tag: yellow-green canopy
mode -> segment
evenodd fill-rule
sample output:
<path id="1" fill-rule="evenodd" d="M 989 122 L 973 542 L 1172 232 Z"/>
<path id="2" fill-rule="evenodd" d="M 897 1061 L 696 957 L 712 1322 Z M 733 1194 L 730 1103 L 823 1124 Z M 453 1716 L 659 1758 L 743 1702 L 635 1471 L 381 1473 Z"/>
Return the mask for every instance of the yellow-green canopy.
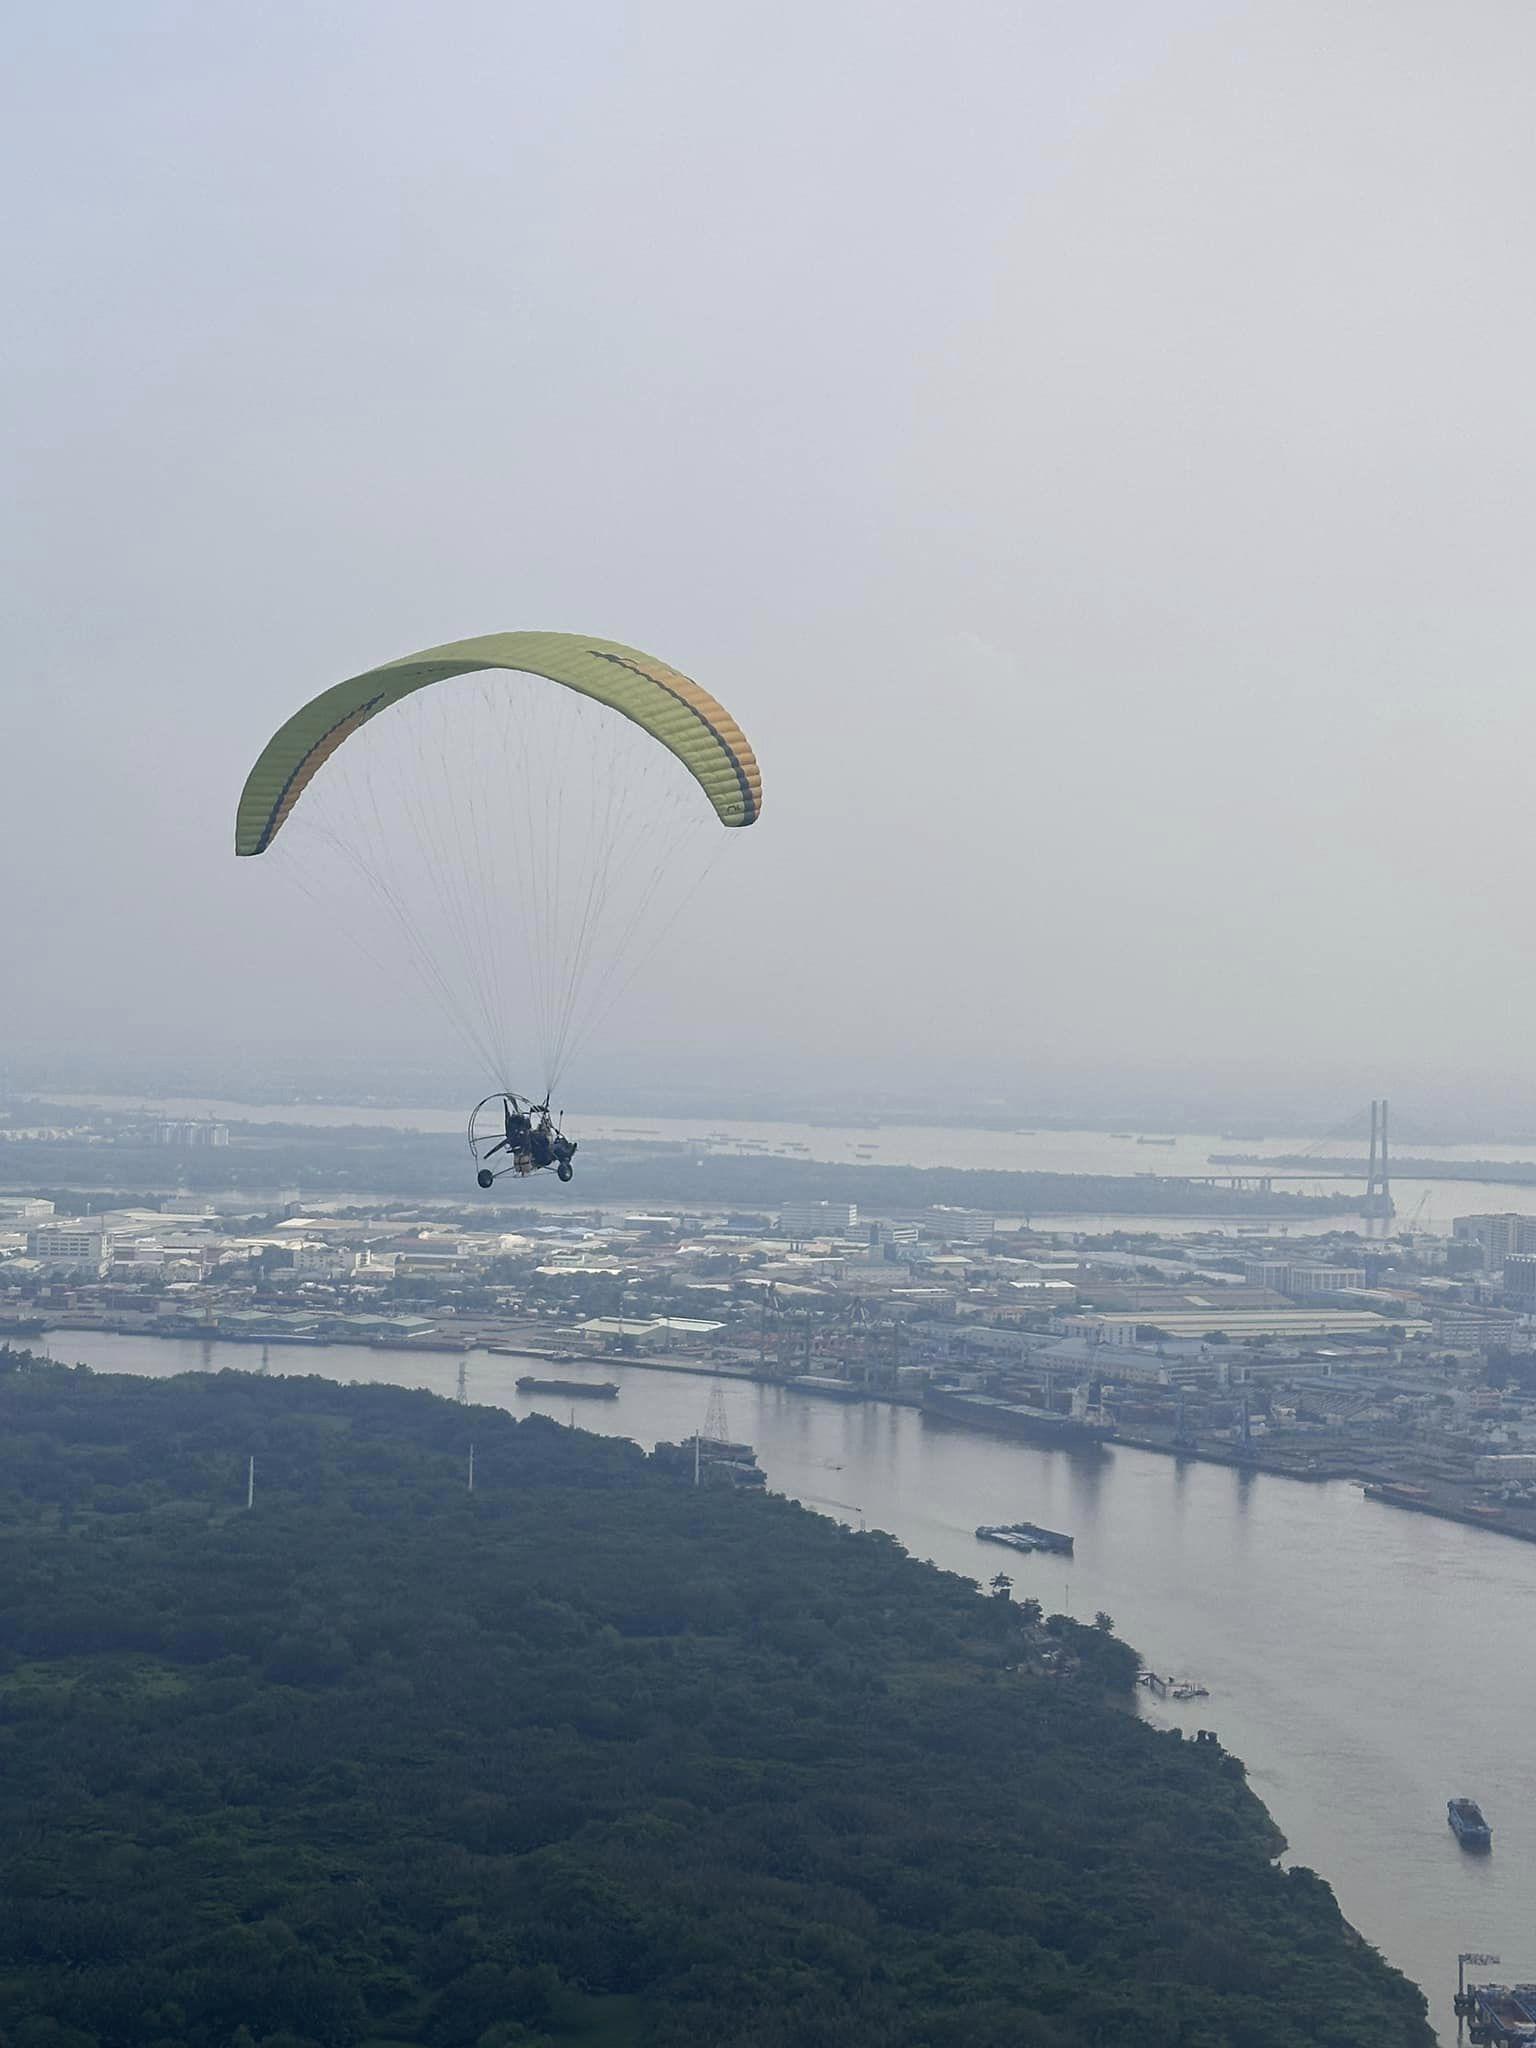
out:
<path id="1" fill-rule="evenodd" d="M 348 737 L 384 709 L 416 691 L 448 678 L 494 667 L 538 675 L 613 708 L 651 734 L 680 760 L 700 785 L 725 826 L 742 828 L 755 822 L 761 806 L 761 778 L 752 750 L 735 722 L 706 690 L 659 660 L 620 643 L 568 633 L 511 632 L 466 639 L 408 655 L 338 683 L 303 706 L 268 742 L 246 781 L 237 812 L 236 854 L 257 856 L 268 848 L 317 770 Z"/>

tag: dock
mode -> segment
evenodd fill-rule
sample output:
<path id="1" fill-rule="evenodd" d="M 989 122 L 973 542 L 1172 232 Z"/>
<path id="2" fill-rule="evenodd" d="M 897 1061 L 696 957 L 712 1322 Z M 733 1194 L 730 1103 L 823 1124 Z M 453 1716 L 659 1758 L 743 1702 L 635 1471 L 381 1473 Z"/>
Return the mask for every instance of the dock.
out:
<path id="1" fill-rule="evenodd" d="M 1465 2022 L 1470 2040 L 1478 2048 L 1490 2043 L 1492 2048 L 1504 2048 L 1504 2044 L 1529 2044 L 1536 2040 L 1536 1984 L 1499 1985 L 1495 1984 L 1473 1985 L 1457 1993 L 1453 2006 L 1459 2021 Z"/>
<path id="2" fill-rule="evenodd" d="M 1136 1682 L 1160 1698 L 1171 1698 L 1177 1701 L 1186 1702 L 1210 1697 L 1208 1688 L 1198 1681 L 1190 1678 L 1177 1678 L 1161 1675 L 1146 1668 L 1138 1674 Z"/>

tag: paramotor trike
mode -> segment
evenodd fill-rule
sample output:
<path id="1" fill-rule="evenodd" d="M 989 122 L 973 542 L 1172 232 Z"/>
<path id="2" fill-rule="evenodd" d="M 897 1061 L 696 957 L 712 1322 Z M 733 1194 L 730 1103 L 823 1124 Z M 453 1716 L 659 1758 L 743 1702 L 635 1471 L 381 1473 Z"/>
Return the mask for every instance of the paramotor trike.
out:
<path id="1" fill-rule="evenodd" d="M 483 1098 L 471 1112 L 467 1130 L 468 1146 L 477 1164 L 477 1185 L 486 1190 L 508 1171 L 523 1177 L 553 1167 L 562 1183 L 574 1177 L 573 1157 L 578 1143 L 563 1134 L 559 1120 L 552 1117 L 547 1100 L 538 1103 L 503 1091 Z M 488 1162 L 499 1156 L 503 1163 L 493 1168 Z"/>

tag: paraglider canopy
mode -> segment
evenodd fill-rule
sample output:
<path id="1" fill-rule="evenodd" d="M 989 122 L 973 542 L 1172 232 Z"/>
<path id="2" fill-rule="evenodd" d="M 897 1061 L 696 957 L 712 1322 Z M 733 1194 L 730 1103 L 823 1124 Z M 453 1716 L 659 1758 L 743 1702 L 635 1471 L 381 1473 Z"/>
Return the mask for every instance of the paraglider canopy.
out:
<path id="1" fill-rule="evenodd" d="M 755 822 L 761 807 L 761 779 L 753 753 L 739 727 L 709 693 L 668 665 L 625 644 L 565 633 L 511 632 L 466 639 L 404 656 L 334 685 L 297 711 L 268 742 L 246 781 L 237 813 L 236 854 L 251 857 L 267 850 L 319 768 L 353 734 L 383 710 L 419 690 L 452 677 L 497 668 L 538 675 L 619 712 L 654 737 L 683 763 L 704 791 L 724 826 L 741 828 Z"/>
<path id="2" fill-rule="evenodd" d="M 481 1075 L 500 1092 L 547 1104 L 553 1087 L 681 920 L 721 848 L 759 817 L 763 785 L 754 754 L 737 723 L 709 692 L 667 663 L 621 642 L 567 633 L 511 632 L 459 640 L 392 660 L 335 684 L 304 704 L 273 734 L 248 775 L 238 804 L 234 851 L 245 859 L 265 854 L 323 914 L 325 942 L 335 932 L 375 963 L 378 997 L 396 1002 L 402 970 L 414 974 L 474 1054 Z M 708 971 L 709 928 L 684 927 L 693 972 Z"/>

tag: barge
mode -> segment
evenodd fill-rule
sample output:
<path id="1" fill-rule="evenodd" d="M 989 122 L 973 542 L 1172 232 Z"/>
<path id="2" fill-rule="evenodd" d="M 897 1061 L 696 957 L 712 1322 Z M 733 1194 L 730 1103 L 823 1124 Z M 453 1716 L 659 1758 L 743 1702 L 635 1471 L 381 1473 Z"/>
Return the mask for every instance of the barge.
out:
<path id="1" fill-rule="evenodd" d="M 1111 1425 L 986 1393 L 929 1387 L 924 1393 L 923 1412 L 981 1428 L 1021 1436 L 1035 1442 L 1067 1448 L 1099 1448 L 1113 1435 Z"/>
<path id="2" fill-rule="evenodd" d="M 1025 1552 L 1046 1551 L 1069 1555 L 1074 1551 L 1074 1540 L 1072 1536 L 1049 1530 L 1029 1522 L 1019 1522 L 1009 1525 L 980 1525 L 975 1529 L 977 1539 L 997 1542 Z"/>
<path id="3" fill-rule="evenodd" d="M 730 1486 L 739 1489 L 764 1488 L 767 1477 L 758 1464 L 754 1448 L 748 1444 L 708 1439 L 699 1436 L 679 1443 L 657 1442 L 651 1457 L 659 1469 L 686 1483 Z"/>
<path id="4" fill-rule="evenodd" d="M 1465 1798 L 1454 1798 L 1447 1803 L 1448 1821 L 1462 1848 L 1470 1851 L 1481 1852 L 1491 1849 L 1491 1830 L 1476 1802 Z"/>
<path id="5" fill-rule="evenodd" d="M 554 1394 L 571 1397 L 609 1400 L 618 1398 L 620 1390 L 618 1383 L 539 1378 L 531 1376 L 522 1376 L 515 1381 L 516 1390 L 521 1393 Z"/>

